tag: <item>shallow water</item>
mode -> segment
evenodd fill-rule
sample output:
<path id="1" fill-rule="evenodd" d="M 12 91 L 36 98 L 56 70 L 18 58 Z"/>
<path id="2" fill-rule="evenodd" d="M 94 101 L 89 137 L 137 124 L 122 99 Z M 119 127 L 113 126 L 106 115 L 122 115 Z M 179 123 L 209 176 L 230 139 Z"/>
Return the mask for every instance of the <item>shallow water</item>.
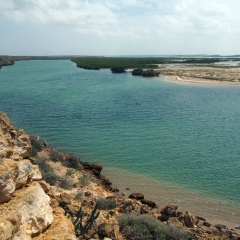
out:
<path id="1" fill-rule="evenodd" d="M 0 108 L 7 113 L 17 128 L 23 128 L 31 135 L 39 135 L 51 145 L 63 151 L 74 153 L 80 156 L 83 161 L 99 161 L 104 167 L 104 173 L 119 185 L 122 181 L 127 184 L 133 183 L 135 188 L 141 190 L 154 200 L 161 203 L 177 201 L 180 207 L 191 209 L 197 212 L 207 212 L 208 216 L 232 219 L 238 224 L 240 217 L 240 159 L 240 133 L 240 86 L 229 86 L 178 84 L 165 81 L 163 75 L 161 81 L 132 76 L 128 74 L 113 74 L 108 70 L 90 71 L 77 68 L 74 63 L 66 60 L 60 61 L 32 61 L 16 62 L 14 66 L 3 67 L 0 73 Z"/>

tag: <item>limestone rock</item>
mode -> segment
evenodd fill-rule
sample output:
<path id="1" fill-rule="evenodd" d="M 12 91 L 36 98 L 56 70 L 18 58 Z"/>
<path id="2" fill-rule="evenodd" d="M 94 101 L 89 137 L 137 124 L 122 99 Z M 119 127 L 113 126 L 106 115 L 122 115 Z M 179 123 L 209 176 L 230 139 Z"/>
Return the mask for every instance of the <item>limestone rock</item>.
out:
<path id="1" fill-rule="evenodd" d="M 1 216 L 1 222 L 6 221 L 10 222 L 13 229 L 17 226 L 16 222 L 20 222 L 11 218 L 17 213 L 21 218 L 21 224 L 20 229 L 17 235 L 21 236 L 28 235 L 30 236 L 34 234 L 39 234 L 49 226 L 53 222 L 53 217 L 52 210 L 50 206 L 50 199 L 45 193 L 39 184 L 35 183 L 35 184 L 28 187 L 29 188 L 24 188 L 18 191 L 16 197 L 9 202 L 4 205 L 8 210 L 5 214 L 4 210 Z M 10 227 L 9 222 L 7 228 L 9 232 Z"/>
<path id="2" fill-rule="evenodd" d="M 0 168 L 0 203 L 9 201 L 12 195 L 16 189 L 18 189 L 30 181 L 33 177 L 34 176 L 35 178 L 39 178 L 41 174 L 40 173 L 36 174 L 38 168 L 37 166 L 33 167 L 32 163 L 29 160 L 15 161 L 11 159 L 7 158 L 5 158 L 5 159 L 1 161 Z M 33 168 L 34 170 L 35 168 L 35 174 L 34 172 Z"/>
<path id="3" fill-rule="evenodd" d="M 15 183 L 18 173 L 18 169 L 17 165 L 14 160 L 9 159 L 5 159 L 1 161 L 0 168 L 0 203 L 8 201 L 15 190 Z"/>
<path id="4" fill-rule="evenodd" d="M 31 143 L 29 139 L 29 137 L 23 130 L 15 131 L 12 126 L 11 127 L 10 121 L 6 115 L 7 114 L 0 114 L 0 159 L 8 158 L 12 156 L 17 156 L 20 158 L 25 158 L 30 157 L 31 151 Z"/>
<path id="5" fill-rule="evenodd" d="M 42 179 L 42 175 L 39 169 L 38 165 L 32 165 L 32 179 L 35 180 L 41 180 Z"/>
<path id="6" fill-rule="evenodd" d="M 16 181 L 16 189 L 17 189 L 23 186 L 28 180 L 32 178 L 33 174 L 33 170 L 32 163 L 28 160 L 23 160 L 18 163 L 18 175 Z"/>

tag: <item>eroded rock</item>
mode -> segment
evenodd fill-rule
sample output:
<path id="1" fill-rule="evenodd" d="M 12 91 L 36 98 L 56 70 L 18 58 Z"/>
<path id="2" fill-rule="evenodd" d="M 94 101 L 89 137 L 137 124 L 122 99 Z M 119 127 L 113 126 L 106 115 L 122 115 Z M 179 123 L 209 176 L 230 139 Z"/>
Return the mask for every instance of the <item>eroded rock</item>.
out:
<path id="1" fill-rule="evenodd" d="M 140 193 L 133 193 L 129 195 L 129 199 L 130 198 L 138 200 L 143 200 L 144 199 L 144 195 Z"/>

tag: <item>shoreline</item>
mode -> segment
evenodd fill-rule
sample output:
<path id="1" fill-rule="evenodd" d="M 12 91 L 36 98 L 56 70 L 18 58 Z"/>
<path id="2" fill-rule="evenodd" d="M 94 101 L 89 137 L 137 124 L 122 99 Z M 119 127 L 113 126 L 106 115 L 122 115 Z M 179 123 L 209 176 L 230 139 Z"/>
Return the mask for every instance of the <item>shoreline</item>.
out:
<path id="1" fill-rule="evenodd" d="M 180 77 L 176 75 L 163 75 L 166 76 L 166 80 L 170 82 L 181 83 L 186 83 L 203 84 L 207 84 L 212 85 L 210 84 L 217 85 L 238 85 L 239 87 L 240 83 L 240 82 L 234 82 L 226 81 L 214 80 L 201 78 L 185 77 Z"/>
<path id="2" fill-rule="evenodd" d="M 174 204 L 178 205 L 180 211 L 186 212 L 187 210 L 196 216 L 200 216 L 204 218 L 213 225 L 217 224 L 221 224 L 226 225 L 229 229 L 233 229 L 240 226 L 240 221 L 237 220 L 240 219 L 240 208 L 235 207 L 239 211 L 233 213 L 234 206 L 225 202 L 223 202 L 212 197 L 205 196 L 199 193 L 195 193 L 185 189 L 176 186 L 158 182 L 158 181 L 136 174 L 110 167 L 106 168 L 103 167 L 103 173 L 113 184 L 113 186 L 118 188 L 120 193 L 124 193 L 126 198 L 133 192 L 138 192 L 143 194 L 148 199 L 155 202 L 160 209 L 169 204 L 175 203 Z M 233 220 L 230 219 L 230 216 L 234 216 Z M 240 230 L 235 229 L 239 232 L 240 235 Z M 126 190 L 127 187 L 131 190 Z M 226 216 L 227 212 L 230 215 Z"/>

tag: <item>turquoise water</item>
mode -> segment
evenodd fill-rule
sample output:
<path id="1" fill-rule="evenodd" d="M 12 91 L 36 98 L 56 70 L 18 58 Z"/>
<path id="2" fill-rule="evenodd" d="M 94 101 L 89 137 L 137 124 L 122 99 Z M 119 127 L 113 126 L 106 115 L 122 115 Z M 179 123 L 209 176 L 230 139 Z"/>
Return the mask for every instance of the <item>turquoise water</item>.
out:
<path id="1" fill-rule="evenodd" d="M 167 184 L 215 199 L 240 209 L 240 86 L 225 86 L 171 83 L 166 81 L 164 75 L 158 80 L 132 76 L 128 74 L 113 74 L 108 70 L 94 71 L 84 70 L 76 67 L 74 63 L 66 60 L 57 61 L 30 61 L 16 62 L 14 66 L 3 67 L 0 73 L 0 107 L 2 111 L 6 112 L 17 128 L 24 128 L 29 135 L 39 135 L 51 145 L 63 151 L 78 154 L 83 161 L 98 161 L 107 169 L 114 168 L 136 174 L 161 183 Z"/>

